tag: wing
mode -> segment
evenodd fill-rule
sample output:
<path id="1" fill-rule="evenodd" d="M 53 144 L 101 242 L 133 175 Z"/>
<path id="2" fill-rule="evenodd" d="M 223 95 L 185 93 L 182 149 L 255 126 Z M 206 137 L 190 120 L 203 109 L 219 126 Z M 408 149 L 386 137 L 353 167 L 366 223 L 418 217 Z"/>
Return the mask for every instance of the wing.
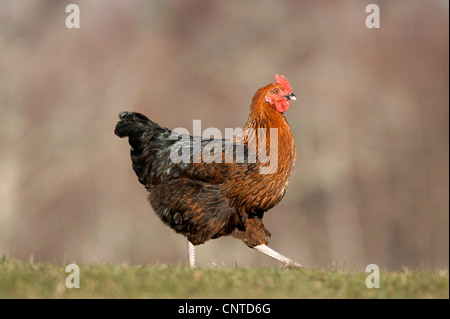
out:
<path id="1" fill-rule="evenodd" d="M 251 169 L 257 165 L 247 163 L 248 153 L 247 144 L 229 140 L 198 137 L 176 133 L 153 122 L 144 120 L 144 126 L 141 122 L 128 124 L 127 129 L 116 130 L 124 136 L 129 136 L 133 169 L 138 177 L 140 182 L 148 188 L 167 180 L 186 178 L 213 184 L 220 184 L 230 178 L 230 174 Z"/>

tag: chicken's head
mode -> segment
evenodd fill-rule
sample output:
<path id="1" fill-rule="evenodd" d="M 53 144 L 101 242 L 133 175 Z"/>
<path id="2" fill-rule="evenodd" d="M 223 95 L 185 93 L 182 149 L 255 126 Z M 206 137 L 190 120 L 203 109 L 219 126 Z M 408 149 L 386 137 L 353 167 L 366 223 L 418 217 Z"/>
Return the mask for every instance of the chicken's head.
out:
<path id="1" fill-rule="evenodd" d="M 290 104 L 290 100 L 296 100 L 296 96 L 292 92 L 292 88 L 287 78 L 282 75 L 276 74 L 275 77 L 275 83 L 266 93 L 264 97 L 265 101 L 266 102 L 274 106 L 278 112 L 283 113 L 289 108 Z"/>

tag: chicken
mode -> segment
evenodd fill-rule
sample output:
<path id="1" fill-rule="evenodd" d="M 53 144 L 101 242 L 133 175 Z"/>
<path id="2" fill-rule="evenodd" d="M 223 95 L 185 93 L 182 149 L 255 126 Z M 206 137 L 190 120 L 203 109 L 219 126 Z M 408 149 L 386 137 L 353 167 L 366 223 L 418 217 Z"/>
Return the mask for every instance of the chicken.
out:
<path id="1" fill-rule="evenodd" d="M 140 182 L 147 189 L 149 202 L 160 219 L 177 232 L 187 237 L 188 244 L 189 266 L 195 267 L 195 246 L 202 244 L 209 240 L 229 235 L 242 240 L 248 247 L 253 248 L 279 261 L 286 267 L 302 268 L 300 264 L 278 253 L 267 246 L 271 235 L 262 222 L 264 213 L 278 204 L 285 194 L 296 159 L 296 150 L 294 138 L 284 113 L 289 108 L 291 100 L 297 100 L 288 81 L 284 76 L 276 74 L 275 82 L 260 88 L 253 96 L 248 119 L 242 131 L 231 139 L 217 139 L 202 137 L 195 137 L 175 132 L 160 126 L 142 114 L 131 112 L 121 112 L 114 133 L 121 138 L 128 137 L 131 148 L 132 167 Z M 188 152 L 183 161 L 179 159 L 182 152 Z"/>

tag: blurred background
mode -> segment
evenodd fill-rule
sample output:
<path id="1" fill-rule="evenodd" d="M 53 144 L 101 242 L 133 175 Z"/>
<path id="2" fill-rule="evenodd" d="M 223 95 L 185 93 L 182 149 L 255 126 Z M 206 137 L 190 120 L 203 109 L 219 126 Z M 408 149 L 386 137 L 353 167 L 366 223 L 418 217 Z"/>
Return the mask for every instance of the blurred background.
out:
<path id="1" fill-rule="evenodd" d="M 242 1 L 54 1 L 0 1 L 0 253 L 27 261 L 32 256 L 39 261 L 113 262 L 187 264 L 186 240 L 161 223 L 146 200 L 146 192 L 131 169 L 128 143 L 113 134 L 119 111 L 132 110 L 142 112 L 163 126 L 192 128 L 192 120 L 201 118 L 203 127 L 242 127 L 247 119 L 251 98 L 257 89 L 272 82 L 275 72 L 287 75 L 298 98 L 286 114 L 295 135 L 298 152 L 296 165 L 287 194 L 281 203 L 265 215 L 264 224 L 272 232 L 271 247 L 307 266 L 363 268 L 371 262 L 388 269 L 449 267 L 449 26 L 448 1 Z M 276 262 L 248 248 L 240 241 L 230 237 L 210 241 L 197 248 L 199 266 L 279 266 Z M 67 29 L 65 6 L 70 3 L 79 4 L 81 13 L 81 29 Z M 381 29 L 367 29 L 365 6 L 374 2 L 380 5 Z"/>

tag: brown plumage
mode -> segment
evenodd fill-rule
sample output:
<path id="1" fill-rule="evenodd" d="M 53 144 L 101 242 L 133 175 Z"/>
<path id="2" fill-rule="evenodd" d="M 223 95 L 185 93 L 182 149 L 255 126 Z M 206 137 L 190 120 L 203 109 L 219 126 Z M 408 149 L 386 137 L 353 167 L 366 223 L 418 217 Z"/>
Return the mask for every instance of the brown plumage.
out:
<path id="1" fill-rule="evenodd" d="M 198 245 L 210 239 L 231 235 L 242 240 L 249 247 L 255 248 L 268 243 L 270 234 L 262 222 L 264 213 L 279 203 L 285 193 L 295 163 L 296 151 L 294 139 L 284 113 L 295 96 L 286 78 L 276 75 L 276 82 L 259 89 L 255 94 L 252 100 L 249 117 L 243 129 L 245 133 L 234 138 L 235 145 L 232 149 L 235 155 L 239 149 L 236 145 L 242 145 L 245 155 L 244 162 L 238 163 L 235 156 L 232 163 L 225 163 L 226 140 L 214 140 L 207 138 L 195 138 L 191 136 L 180 136 L 174 140 L 171 130 L 160 126 L 142 114 L 131 112 L 122 112 L 119 116 L 120 120 L 116 125 L 115 134 L 121 137 L 129 136 L 133 168 L 140 181 L 149 192 L 148 200 L 160 219 L 178 233 L 185 235 L 191 244 Z M 192 151 L 197 148 L 203 149 L 209 145 L 218 145 L 222 152 L 214 157 L 218 162 L 209 163 L 202 158 L 196 158 Z M 170 155 L 172 149 L 178 141 L 184 139 L 184 144 L 191 152 L 188 162 L 175 163 Z M 265 150 L 270 160 L 264 165 L 256 155 L 256 162 L 249 160 L 249 154 L 260 154 L 258 137 L 266 139 Z M 278 152 L 270 154 L 270 128 L 276 128 L 278 133 Z M 260 169 L 274 163 L 278 165 L 271 174 L 262 174 Z M 287 265 L 300 266 L 290 259 L 281 260 L 263 251 Z M 257 135 L 259 127 L 266 129 L 265 135 Z"/>

